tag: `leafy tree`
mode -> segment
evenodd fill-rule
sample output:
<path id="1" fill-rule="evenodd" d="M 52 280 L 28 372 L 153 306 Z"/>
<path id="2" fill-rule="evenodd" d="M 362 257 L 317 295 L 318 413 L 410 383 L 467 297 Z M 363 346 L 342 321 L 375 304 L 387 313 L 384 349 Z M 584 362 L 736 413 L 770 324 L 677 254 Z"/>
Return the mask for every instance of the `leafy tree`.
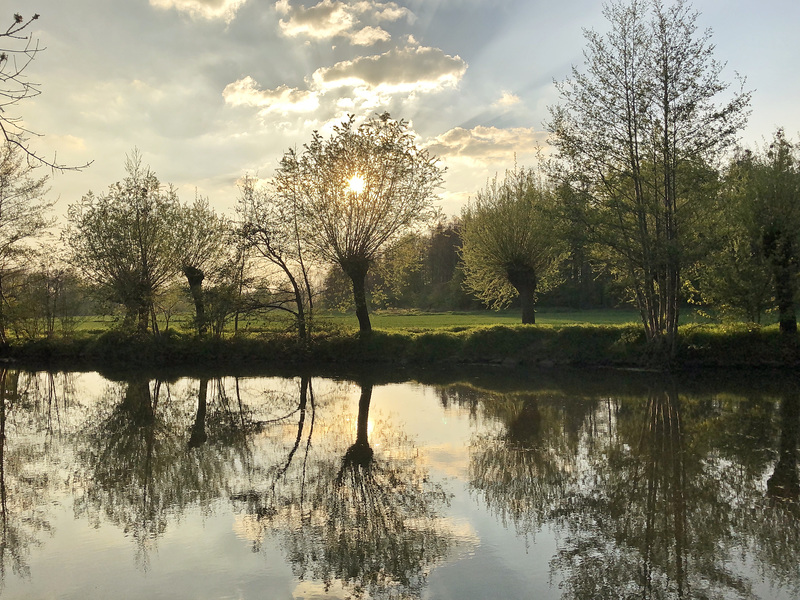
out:
<path id="1" fill-rule="evenodd" d="M 774 295 L 773 272 L 763 250 L 759 224 L 762 216 L 755 211 L 755 204 L 749 191 L 753 161 L 749 153 L 740 150 L 733 157 L 723 174 L 720 190 L 716 200 L 715 211 L 708 215 L 699 237 L 704 239 L 708 248 L 702 259 L 690 267 L 691 301 L 710 306 L 725 318 L 744 319 L 753 323 L 760 323 L 763 313 L 774 307 Z"/>
<path id="2" fill-rule="evenodd" d="M 15 145 L 6 141 L 0 148 L 0 343 L 7 342 L 8 309 L 14 302 L 6 281 L 7 278 L 24 270 L 33 256 L 33 247 L 30 242 L 44 233 L 50 222 L 46 215 L 54 203 L 45 199 L 47 188 L 47 176 L 36 177 L 34 167 L 25 160 L 24 153 Z"/>
<path id="3" fill-rule="evenodd" d="M 586 32 L 585 73 L 573 68 L 572 78 L 558 84 L 562 104 L 551 108 L 550 128 L 559 159 L 556 173 L 562 182 L 589 196 L 596 220 L 596 235 L 607 249 L 609 264 L 626 279 L 633 298 L 640 311 L 647 339 L 659 350 L 670 356 L 676 349 L 681 272 L 691 240 L 686 231 L 687 219 L 702 196 L 697 193 L 695 177 L 704 164 L 712 164 L 733 143 L 735 134 L 745 125 L 751 94 L 740 90 L 719 104 L 716 99 L 730 88 L 720 77 L 724 65 L 714 61 L 710 30 L 697 33 L 697 14 L 685 0 L 678 0 L 667 7 L 661 0 L 633 0 L 629 3 L 614 2 L 603 9 L 611 28 L 605 36 L 591 30 Z"/>
<path id="4" fill-rule="evenodd" d="M 41 335 L 54 336 L 59 328 L 62 335 L 66 335 L 74 331 L 75 317 L 81 307 L 81 301 L 84 297 L 81 281 L 75 272 L 58 259 L 53 260 L 48 256 L 42 256 L 38 265 L 16 277 L 13 293 L 15 302 L 9 312 L 10 329 L 19 337 L 35 338 Z"/>
<path id="5" fill-rule="evenodd" d="M 426 303 L 425 308 L 443 308 L 451 310 L 473 308 L 475 301 L 473 297 L 467 294 L 463 287 L 463 272 L 460 265 L 459 250 L 461 246 L 461 225 L 460 220 L 456 219 L 449 222 L 439 222 L 431 229 L 428 249 L 425 261 L 428 280 Z"/>
<path id="6" fill-rule="evenodd" d="M 697 285 L 695 289 L 699 294 L 699 298 L 690 300 L 710 305 L 724 318 L 736 320 L 743 319 L 751 323 L 760 323 L 765 312 L 774 306 L 772 271 L 761 250 L 744 223 L 736 222 L 726 219 L 714 237 L 720 244 L 691 269 L 697 274 Z"/>
<path id="7" fill-rule="evenodd" d="M 96 196 L 91 192 L 69 208 L 69 226 L 65 231 L 65 238 L 72 249 L 74 265 L 89 279 L 100 286 L 107 298 L 122 304 L 126 310 L 125 324 L 131 327 L 136 320 L 139 332 L 146 332 L 152 320 L 155 331 L 155 301 L 157 296 L 176 275 L 180 264 L 179 253 L 181 242 L 176 236 L 180 216 L 179 203 L 174 188 L 164 188 L 154 173 L 142 165 L 140 153 L 135 152 L 126 161 L 127 178 L 112 185 L 105 195 Z"/>
<path id="8" fill-rule="evenodd" d="M 207 327 L 204 298 L 202 285 L 210 270 L 219 270 L 224 259 L 227 241 L 228 222 L 209 207 L 208 199 L 197 196 L 193 204 L 180 205 L 176 231 L 181 271 L 186 278 L 195 308 L 198 334 L 206 333 Z"/>
<path id="9" fill-rule="evenodd" d="M 780 331 L 792 334 L 797 332 L 796 306 L 798 283 L 800 275 L 800 157 L 796 147 L 785 136 L 783 130 L 778 130 L 771 144 L 760 153 L 744 153 L 739 160 L 742 190 L 750 207 L 755 229 L 753 241 L 771 268 L 774 284 L 774 295 L 779 313 Z"/>
<path id="10" fill-rule="evenodd" d="M 234 244 L 233 250 L 226 255 L 224 261 L 219 265 L 211 282 L 204 293 L 204 297 L 206 305 L 206 321 L 214 336 L 218 338 L 222 336 L 226 325 L 233 317 L 234 323 L 234 330 L 238 332 L 238 320 L 240 312 L 244 309 L 248 308 L 243 297 L 243 290 L 245 286 L 245 258 L 243 254 L 244 250 L 239 244 Z"/>
<path id="11" fill-rule="evenodd" d="M 427 232 L 410 231 L 384 250 L 368 273 L 365 284 L 365 289 L 371 308 L 406 308 L 450 310 L 476 309 L 480 307 L 478 301 L 463 289 L 463 273 L 459 264 L 460 222 L 439 222 Z M 344 311 L 353 309 L 352 286 L 350 280 L 338 265 L 334 265 L 328 271 L 322 284 L 322 300 L 327 307 Z"/>
<path id="12" fill-rule="evenodd" d="M 725 172 L 723 185 L 718 198 L 716 214 L 709 220 L 705 233 L 713 246 L 707 257 L 696 267 L 701 298 L 724 311 L 758 322 L 762 313 L 777 306 L 781 331 L 790 334 L 797 332 L 796 307 L 800 267 L 800 156 L 795 145 L 788 140 L 782 130 L 778 130 L 768 145 L 756 151 L 738 149 L 731 159 Z"/>
<path id="13" fill-rule="evenodd" d="M 301 230 L 301 210 L 296 178 L 288 178 L 277 184 L 274 193 L 258 185 L 254 178 L 246 177 L 240 187 L 240 194 L 237 210 L 239 221 L 237 232 L 245 247 L 253 250 L 283 273 L 290 286 L 288 293 L 292 302 L 283 302 L 284 290 L 278 290 L 278 296 L 273 303 L 273 307 L 289 311 L 295 316 L 298 334 L 301 339 L 306 339 L 310 333 L 309 325 L 312 318 L 313 304 L 313 294 L 308 263 Z"/>
<path id="14" fill-rule="evenodd" d="M 79 166 L 68 166 L 57 162 L 55 158 L 51 161 L 43 158 L 28 146 L 28 137 L 37 134 L 29 129 L 21 117 L 9 114 L 9 109 L 24 100 L 38 96 L 41 92 L 37 83 L 32 82 L 28 79 L 26 71 L 30 64 L 43 49 L 36 38 L 27 31 L 33 22 L 39 19 L 40 15 L 36 14 L 27 19 L 18 13 L 14 13 L 12 22 L 5 31 L 0 29 L 0 90 L 0 131 L 6 143 L 15 146 L 26 155 L 31 164 L 42 164 L 59 171 L 84 169 L 89 163 Z"/>
<path id="15" fill-rule="evenodd" d="M 370 266 L 386 246 L 413 227 L 428 222 L 434 214 L 432 204 L 436 189 L 442 181 L 442 171 L 434 157 L 418 147 L 405 121 L 393 121 L 387 112 L 356 127 L 353 115 L 335 128 L 332 136 L 325 140 L 318 131 L 300 154 L 291 149 L 284 156 L 275 179 L 279 188 L 296 190 L 300 201 L 304 225 L 304 235 L 315 252 L 328 261 L 337 263 L 352 281 L 354 301 L 361 333 L 371 331 L 365 291 L 365 279 Z"/>
<path id="16" fill-rule="evenodd" d="M 372 293 L 373 305 L 379 299 L 384 306 L 390 306 L 398 308 L 413 308 L 419 306 L 428 285 L 425 269 L 425 257 L 429 242 L 428 237 L 421 232 L 409 232 L 385 250 L 382 257 L 376 262 L 374 270 L 379 281 Z"/>
<path id="17" fill-rule="evenodd" d="M 561 245 L 551 217 L 552 194 L 541 185 L 532 169 L 516 168 L 507 172 L 503 181 L 493 180 L 471 200 L 462 213 L 462 243 L 461 254 L 465 276 L 465 286 L 491 307 L 500 308 L 507 305 L 518 294 L 522 302 L 522 323 L 535 323 L 535 297 L 538 287 L 555 266 L 561 252 Z"/>

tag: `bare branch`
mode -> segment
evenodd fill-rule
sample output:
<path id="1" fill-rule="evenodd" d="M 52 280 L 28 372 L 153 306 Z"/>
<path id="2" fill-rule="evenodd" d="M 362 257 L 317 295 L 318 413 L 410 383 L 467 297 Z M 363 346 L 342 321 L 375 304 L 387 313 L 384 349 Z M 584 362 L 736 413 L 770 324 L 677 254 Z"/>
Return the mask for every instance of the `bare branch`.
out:
<path id="1" fill-rule="evenodd" d="M 47 159 L 29 145 L 29 137 L 40 137 L 42 135 L 24 126 L 21 116 L 7 114 L 7 109 L 18 104 L 24 100 L 38 96 L 41 92 L 39 84 L 29 81 L 25 72 L 38 53 L 46 49 L 39 45 L 39 41 L 25 30 L 40 16 L 36 14 L 26 20 L 21 14 L 17 13 L 13 15 L 13 21 L 5 31 L 0 33 L 0 110 L 0 130 L 5 141 L 21 150 L 26 156 L 30 165 L 45 165 L 55 172 L 80 171 L 89 166 L 93 161 L 80 165 L 68 165 L 59 162 L 55 152 L 52 159 Z"/>

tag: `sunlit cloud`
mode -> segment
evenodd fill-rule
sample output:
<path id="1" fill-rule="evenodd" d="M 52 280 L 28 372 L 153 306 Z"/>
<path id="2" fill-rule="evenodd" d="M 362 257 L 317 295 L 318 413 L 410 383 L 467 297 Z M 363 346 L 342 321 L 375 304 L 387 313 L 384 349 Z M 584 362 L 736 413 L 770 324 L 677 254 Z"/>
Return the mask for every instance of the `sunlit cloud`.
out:
<path id="1" fill-rule="evenodd" d="M 501 96 L 494 104 L 495 107 L 501 108 L 505 109 L 510 108 L 520 103 L 521 99 L 517 95 L 507 91 L 502 91 Z"/>
<path id="2" fill-rule="evenodd" d="M 459 213 L 469 198 L 486 185 L 487 179 L 497 173 L 502 174 L 505 170 L 513 168 L 515 163 L 528 166 L 534 166 L 540 157 L 547 152 L 547 133 L 530 128 L 503 128 L 479 126 L 469 129 L 457 127 L 430 139 L 425 144 L 425 148 L 431 153 L 441 159 L 442 163 L 447 166 L 447 190 L 439 199 L 445 213 L 454 215 Z"/>
<path id="3" fill-rule="evenodd" d="M 272 112 L 284 114 L 291 112 L 309 112 L 315 110 L 319 105 L 319 98 L 315 92 L 301 90 L 283 85 L 271 90 L 260 90 L 257 83 L 250 75 L 225 86 L 222 95 L 228 105 L 235 106 L 250 106 L 259 108 L 264 113 Z"/>
<path id="4" fill-rule="evenodd" d="M 432 139 L 427 145 L 427 149 L 434 154 L 444 158 L 448 161 L 458 160 L 474 164 L 479 163 L 487 164 L 513 161 L 515 156 L 533 155 L 545 145 L 547 137 L 546 132 L 538 132 L 532 128 L 514 128 L 504 129 L 492 127 L 479 126 L 471 129 L 454 128 Z"/>
<path id="5" fill-rule="evenodd" d="M 392 2 L 387 3 L 368 1 L 347 2 L 339 0 L 325 0 L 307 8 L 303 5 L 292 6 L 288 0 L 279 0 L 275 4 L 276 11 L 285 18 L 280 19 L 280 27 L 283 34 L 289 37 L 305 37 L 317 40 L 325 40 L 341 37 L 349 40 L 352 45 L 367 46 L 392 39 L 390 34 L 377 25 L 381 22 L 393 22 L 404 18 L 413 22 L 414 16 L 411 11 Z"/>
<path id="6" fill-rule="evenodd" d="M 312 80 L 317 89 L 330 89 L 347 86 L 390 93 L 431 92 L 458 85 L 468 66 L 459 56 L 448 56 L 441 49 L 426 47 L 394 49 L 379 55 L 359 57 L 351 61 L 343 61 L 329 68 L 321 68 L 314 72 Z"/>
<path id="7" fill-rule="evenodd" d="M 225 102 L 230 106 L 249 106 L 258 108 L 261 114 L 276 113 L 282 114 L 297 113 L 307 114 L 316 124 L 333 118 L 338 119 L 349 112 L 361 113 L 390 108 L 396 98 L 406 101 L 420 94 L 433 93 L 457 86 L 468 66 L 457 56 L 449 56 L 434 48 L 421 47 L 394 50 L 378 55 L 361 57 L 316 70 L 309 79 L 309 88 L 304 90 L 283 85 L 273 89 L 261 89 L 254 79 L 248 76 L 227 85 L 223 91 Z"/>
<path id="8" fill-rule="evenodd" d="M 389 41 L 391 38 L 390 34 L 384 30 L 378 27 L 372 27 L 370 26 L 353 33 L 350 39 L 353 45 L 362 46 L 370 46 L 383 41 Z"/>
<path id="9" fill-rule="evenodd" d="M 228 23 L 235 17 L 237 10 L 248 0 L 149 0 L 150 5 L 154 7 L 167 10 L 174 9 L 180 12 L 188 13 L 192 18 L 215 19 L 223 19 Z"/>

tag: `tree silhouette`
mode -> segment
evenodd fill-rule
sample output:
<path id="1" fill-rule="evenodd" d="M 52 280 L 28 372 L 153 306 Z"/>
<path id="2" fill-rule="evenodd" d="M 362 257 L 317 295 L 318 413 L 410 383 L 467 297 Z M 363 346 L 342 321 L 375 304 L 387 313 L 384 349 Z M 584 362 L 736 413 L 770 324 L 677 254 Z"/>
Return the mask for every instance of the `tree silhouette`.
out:
<path id="1" fill-rule="evenodd" d="M 147 568 L 151 549 L 177 515 L 192 506 L 206 506 L 216 499 L 227 496 L 228 481 L 235 475 L 236 465 L 249 460 L 247 447 L 241 444 L 243 437 L 213 438 L 217 444 L 212 448 L 203 444 L 210 438 L 206 433 L 208 379 L 201 380 L 196 393 L 197 407 L 193 420 L 183 404 L 172 401 L 169 384 L 140 375 L 131 375 L 121 388 L 111 388 L 101 402 L 100 413 L 87 423 L 81 437 L 78 455 L 87 483 L 81 497 L 76 500 L 76 513 L 87 517 L 95 523 L 105 520 L 125 530 L 137 544 L 137 559 L 143 568 Z"/>
<path id="2" fill-rule="evenodd" d="M 292 149 L 285 154 L 275 178 L 277 192 L 295 198 L 302 216 L 303 238 L 315 252 L 327 261 L 338 264 L 351 280 L 354 300 L 360 331 L 364 333 L 371 330 L 366 299 L 365 280 L 371 264 L 385 247 L 410 229 L 428 222 L 435 214 L 432 205 L 436 189 L 442 182 L 442 170 L 429 152 L 419 148 L 406 122 L 392 120 L 387 112 L 356 127 L 353 115 L 335 128 L 333 135 L 326 140 L 317 131 L 300 155 Z"/>

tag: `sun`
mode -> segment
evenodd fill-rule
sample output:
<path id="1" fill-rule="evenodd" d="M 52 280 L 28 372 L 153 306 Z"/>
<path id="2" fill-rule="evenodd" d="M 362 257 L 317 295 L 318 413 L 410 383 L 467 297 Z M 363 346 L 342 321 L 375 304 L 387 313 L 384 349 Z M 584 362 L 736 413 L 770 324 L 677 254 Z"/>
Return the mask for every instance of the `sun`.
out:
<path id="1" fill-rule="evenodd" d="M 357 174 L 352 176 L 348 182 L 348 190 L 355 193 L 355 194 L 359 194 L 364 191 L 365 187 L 365 181 L 363 177 Z"/>

